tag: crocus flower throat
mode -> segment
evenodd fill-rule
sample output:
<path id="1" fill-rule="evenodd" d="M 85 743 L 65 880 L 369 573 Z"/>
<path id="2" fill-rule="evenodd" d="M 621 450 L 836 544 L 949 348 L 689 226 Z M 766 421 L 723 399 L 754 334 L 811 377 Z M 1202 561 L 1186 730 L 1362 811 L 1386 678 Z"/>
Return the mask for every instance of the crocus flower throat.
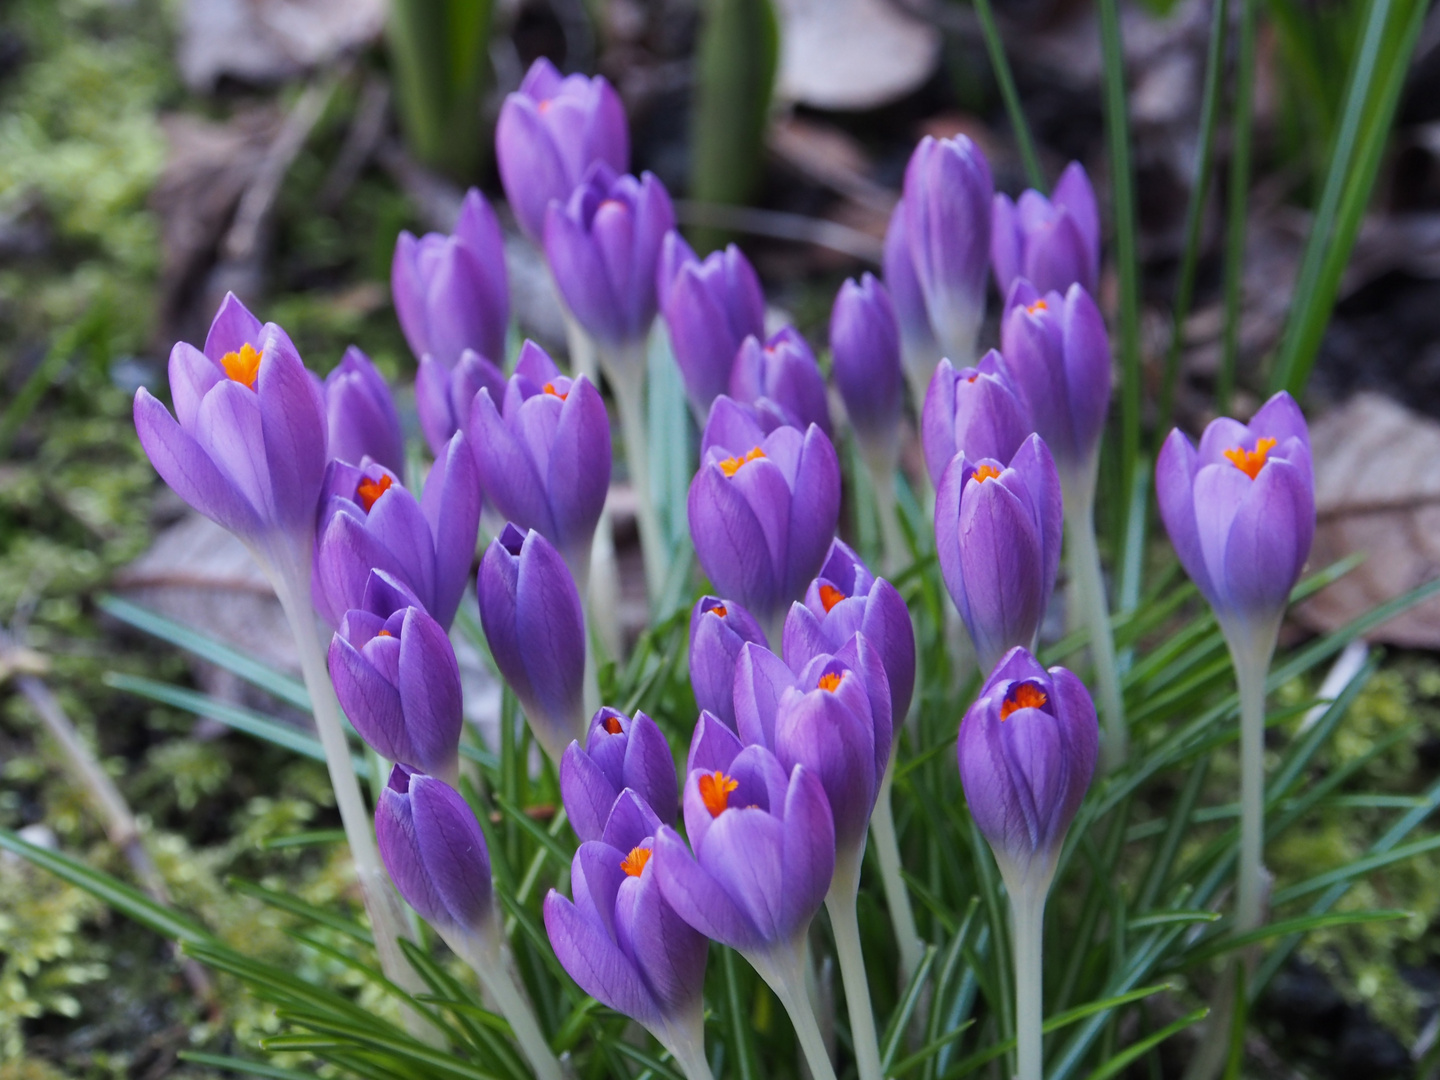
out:
<path id="1" fill-rule="evenodd" d="M 1013 713 L 1021 709 L 1042 708 L 1048 703 L 1048 696 L 1043 689 L 1029 682 L 1022 682 L 1015 685 L 1006 695 L 1000 707 L 999 718 L 1003 722 Z"/>
<path id="2" fill-rule="evenodd" d="M 391 488 L 393 482 L 391 476 L 383 475 L 377 480 L 364 476 L 357 485 L 355 499 L 368 515 L 375 503 L 385 492 Z"/>
<path id="3" fill-rule="evenodd" d="M 821 602 L 827 615 L 840 602 L 848 598 L 843 591 L 828 583 L 821 583 L 818 590 Z"/>
<path id="4" fill-rule="evenodd" d="M 729 794 L 739 787 L 738 780 L 730 777 L 720 770 L 716 770 L 712 773 L 701 776 L 698 782 L 699 792 L 706 808 L 712 816 L 718 818 L 728 807 Z"/>
<path id="5" fill-rule="evenodd" d="M 260 364 L 264 353 L 247 342 L 237 351 L 226 352 L 221 358 L 221 362 L 229 378 L 254 390 Z"/>
<path id="6" fill-rule="evenodd" d="M 986 464 L 980 466 L 976 470 L 972 477 L 974 481 L 983 483 L 986 480 L 995 478 L 1001 475 L 1001 470 L 995 466 Z"/>
<path id="7" fill-rule="evenodd" d="M 646 865 L 649 861 L 653 853 L 652 849 L 644 846 L 637 846 L 630 850 L 622 862 L 621 867 L 625 874 L 632 877 L 640 877 Z"/>
<path id="8" fill-rule="evenodd" d="M 1267 462 L 1269 452 L 1278 444 L 1274 437 L 1266 437 L 1258 440 L 1254 450 L 1247 450 L 1240 446 L 1225 450 L 1222 455 L 1254 481 Z"/>

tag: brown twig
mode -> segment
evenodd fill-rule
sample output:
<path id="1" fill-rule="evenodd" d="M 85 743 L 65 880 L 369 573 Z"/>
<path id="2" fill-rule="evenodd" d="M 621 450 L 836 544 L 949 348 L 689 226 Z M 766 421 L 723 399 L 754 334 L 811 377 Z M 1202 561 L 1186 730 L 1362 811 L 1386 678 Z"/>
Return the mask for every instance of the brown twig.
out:
<path id="1" fill-rule="evenodd" d="M 675 200 L 676 219 L 682 224 L 705 226 L 806 243 L 826 248 L 877 265 L 882 261 L 883 243 L 880 239 L 841 223 L 784 212 L 688 200 Z"/>

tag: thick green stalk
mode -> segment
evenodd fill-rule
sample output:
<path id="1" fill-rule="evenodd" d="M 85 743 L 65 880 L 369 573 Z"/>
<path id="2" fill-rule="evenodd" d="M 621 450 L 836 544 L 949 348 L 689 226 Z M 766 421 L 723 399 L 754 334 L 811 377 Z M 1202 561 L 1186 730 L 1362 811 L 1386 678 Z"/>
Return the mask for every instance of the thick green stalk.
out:
<path id="1" fill-rule="evenodd" d="M 491 0 L 391 0 L 388 38 L 397 96 L 397 110 L 409 149 L 423 164 L 446 172 L 456 179 L 469 179 L 476 171 L 486 142 L 480 137 L 480 102 L 489 66 Z"/>
<path id="2" fill-rule="evenodd" d="M 1238 356 L 1253 122 L 1253 94 L 1256 60 L 1255 0 L 1240 0 L 1240 18 L 1236 89 L 1228 193 L 1228 220 L 1224 291 L 1224 325 L 1222 358 L 1217 389 L 1216 409 L 1221 415 L 1228 414 L 1235 384 Z"/>
<path id="3" fill-rule="evenodd" d="M 856 904 L 864 837 L 859 850 L 837 852 L 834 876 L 825 902 L 831 921 L 850 1023 L 853 1048 L 860 1080 L 883 1080 L 879 1046 L 860 939 Z"/>

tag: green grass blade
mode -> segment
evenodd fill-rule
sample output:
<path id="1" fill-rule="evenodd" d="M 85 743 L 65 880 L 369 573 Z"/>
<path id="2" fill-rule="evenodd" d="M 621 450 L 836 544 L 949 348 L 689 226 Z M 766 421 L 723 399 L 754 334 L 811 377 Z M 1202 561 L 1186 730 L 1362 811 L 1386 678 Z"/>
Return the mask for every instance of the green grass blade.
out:
<path id="1" fill-rule="evenodd" d="M 1224 317 L 1221 364 L 1216 393 L 1216 410 L 1222 415 L 1228 414 L 1235 384 L 1238 355 L 1250 172 L 1256 56 L 1255 0 L 1236 0 L 1239 4 L 1239 39 L 1236 62 L 1236 82 L 1227 201 L 1227 234 L 1224 283 Z"/>
<path id="2" fill-rule="evenodd" d="M 1145 1038 L 1133 1044 L 1125 1050 L 1088 1075 L 1087 1080 L 1105 1080 L 1120 1073 L 1132 1063 L 1142 1057 L 1154 1047 L 1180 1031 L 1205 1018 L 1209 1012 L 1208 1007 L 1201 1007 Z"/>
<path id="3" fill-rule="evenodd" d="M 1277 937 L 1300 935 L 1319 929 L 1376 922 L 1391 921 L 1412 917 L 1413 912 L 1381 909 L 1356 912 L 1310 915 L 1274 922 L 1253 931 L 1219 940 L 1186 956 L 1184 966 L 1189 967 L 1208 961 L 1229 952 Z"/>
<path id="4" fill-rule="evenodd" d="M 316 1074 L 246 1059 L 195 1051 L 182 1050 L 176 1055 L 180 1060 L 196 1064 L 262 1078 L 269 1080 L 315 1080 Z"/>
<path id="5" fill-rule="evenodd" d="M 1049 193 L 1031 132 L 1023 110 L 990 0 L 974 0 L 974 6 L 981 28 L 982 35 L 991 64 L 1019 149 L 1029 186 L 1042 193 Z"/>

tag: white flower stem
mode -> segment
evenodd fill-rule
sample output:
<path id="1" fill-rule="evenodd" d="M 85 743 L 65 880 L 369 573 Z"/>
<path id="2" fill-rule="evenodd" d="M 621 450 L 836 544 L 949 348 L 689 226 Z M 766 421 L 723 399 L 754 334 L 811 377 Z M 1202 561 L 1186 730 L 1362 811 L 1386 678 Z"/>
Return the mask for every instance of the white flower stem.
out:
<path id="1" fill-rule="evenodd" d="M 698 997 L 690 1014 L 665 1024 L 657 1030 L 652 1031 L 669 1052 L 688 1080 L 715 1080 L 704 1052 L 704 1030 L 703 1003 Z"/>
<path id="2" fill-rule="evenodd" d="M 1106 771 L 1112 771 L 1124 763 L 1128 756 L 1128 733 L 1119 681 L 1117 660 L 1094 525 L 1093 503 L 1094 483 L 1092 474 L 1088 483 L 1068 485 L 1065 491 L 1065 528 L 1069 570 L 1083 616 L 1089 625 L 1091 654 L 1094 666 L 1104 733 L 1101 749 L 1102 762 Z"/>
<path id="3" fill-rule="evenodd" d="M 550 1047 L 528 1002 L 512 971 L 504 947 L 493 940 L 502 934 L 498 924 L 493 918 L 486 934 L 445 932 L 446 941 L 471 966 L 485 991 L 494 1001 L 511 1028 L 516 1040 L 539 1080 L 564 1080 L 560 1064 Z"/>
<path id="4" fill-rule="evenodd" d="M 1227 635 L 1237 679 L 1240 703 L 1241 820 L 1238 862 L 1238 890 L 1236 910 L 1236 931 L 1243 933 L 1259 928 L 1265 922 L 1267 875 L 1263 863 L 1264 823 L 1264 752 L 1266 677 L 1276 638 L 1276 627 L 1265 627 L 1248 640 L 1234 640 L 1234 635 Z"/>
<path id="5" fill-rule="evenodd" d="M 902 989 L 909 984 L 923 957 L 924 947 L 917 930 L 911 901 L 901 873 L 901 863 L 892 804 L 892 789 L 898 743 L 897 739 L 882 779 L 870 825 L 870 830 L 880 867 L 882 884 L 900 955 L 900 985 Z"/>
<path id="6" fill-rule="evenodd" d="M 908 548 L 899 520 L 894 477 L 895 462 L 878 460 L 865 453 L 865 460 L 871 476 L 884 553 L 884 566 L 887 574 L 894 575 L 902 568 L 908 555 Z"/>
<path id="7" fill-rule="evenodd" d="M 805 986 L 804 935 L 794 942 L 763 953 L 746 953 L 746 958 L 776 994 L 790 1018 L 813 1080 L 836 1080 L 836 1075 L 826 1049 L 823 1037 Z"/>
<path id="8" fill-rule="evenodd" d="M 580 550 L 565 553 L 567 565 L 571 572 L 581 604 L 585 651 L 583 694 L 583 708 L 587 716 L 593 715 L 600 705 L 596 651 L 593 629 L 595 610 L 591 602 L 590 591 L 592 545 L 583 546 Z"/>
<path id="9" fill-rule="evenodd" d="M 1016 1080 L 1043 1080 L 1043 917 L 1048 889 L 1021 888 L 1010 893 L 1013 953 L 1015 970 L 1017 1063 Z"/>
<path id="10" fill-rule="evenodd" d="M 643 344 L 627 350 L 602 351 L 601 356 L 603 368 L 613 391 L 620 419 L 630 477 L 636 495 L 637 517 L 648 593 L 652 605 L 660 601 L 668 573 L 668 555 L 654 506 L 651 485 L 651 467 L 645 399 L 646 358 Z"/>
<path id="11" fill-rule="evenodd" d="M 852 1041 L 860 1080 L 883 1080 L 881 1058 L 859 932 L 856 901 L 863 844 L 863 838 L 858 851 L 837 851 L 834 876 L 826 899 L 826 906 L 829 911 L 850 1022 Z"/>

